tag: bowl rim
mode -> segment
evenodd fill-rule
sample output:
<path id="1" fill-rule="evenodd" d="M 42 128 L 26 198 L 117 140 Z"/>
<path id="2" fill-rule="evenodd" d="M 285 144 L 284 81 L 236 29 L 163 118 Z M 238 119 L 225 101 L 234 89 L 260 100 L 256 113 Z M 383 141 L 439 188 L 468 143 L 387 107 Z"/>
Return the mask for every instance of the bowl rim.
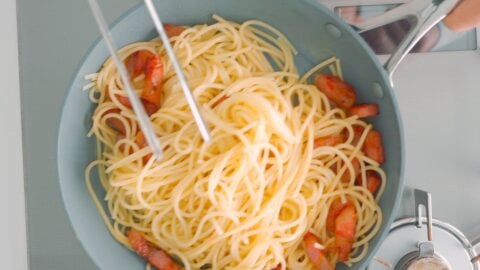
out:
<path id="1" fill-rule="evenodd" d="M 390 212 L 386 216 L 382 208 L 383 221 L 384 227 L 377 232 L 378 241 L 376 245 L 370 245 L 367 254 L 364 259 L 354 264 L 360 269 L 365 269 L 370 263 L 375 253 L 377 252 L 388 233 L 390 228 L 397 216 L 401 199 L 405 186 L 404 172 L 405 168 L 405 153 L 404 130 L 398 103 L 393 86 L 390 85 L 387 73 L 379 62 L 378 58 L 365 41 L 345 22 L 337 17 L 334 23 L 338 23 L 343 30 L 349 32 L 368 55 L 371 60 L 378 68 L 382 77 L 383 82 L 390 94 L 394 113 L 398 125 L 399 137 L 400 158 L 399 162 L 398 187 L 394 195 L 394 202 Z M 89 247 L 83 238 L 79 236 L 79 229 L 73 220 L 74 215 L 71 212 L 65 190 L 65 181 L 62 179 L 60 153 L 62 147 L 60 143 L 60 139 L 64 112 L 67 110 L 67 101 L 78 77 L 80 71 L 91 54 L 102 42 L 102 38 L 99 34 L 79 60 L 69 80 L 62 102 L 60 113 L 56 120 L 57 126 L 57 140 L 55 152 L 56 174 L 59 184 L 60 193 L 62 197 L 62 203 L 69 220 L 74 235 L 90 258 L 97 267 L 102 267 L 102 263 Z M 134 13 L 145 7 L 144 3 L 138 3 L 127 9 L 109 25 L 109 29 L 115 29 L 123 21 Z M 312 5 L 321 12 L 333 14 L 333 12 L 321 3 L 314 0 L 288 0 Z M 113 237 L 113 241 L 117 242 Z"/>

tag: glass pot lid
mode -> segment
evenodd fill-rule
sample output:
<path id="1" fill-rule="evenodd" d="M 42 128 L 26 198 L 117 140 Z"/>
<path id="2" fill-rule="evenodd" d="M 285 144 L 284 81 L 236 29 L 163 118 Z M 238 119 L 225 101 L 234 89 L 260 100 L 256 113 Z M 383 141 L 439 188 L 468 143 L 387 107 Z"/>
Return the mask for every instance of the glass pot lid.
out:
<path id="1" fill-rule="evenodd" d="M 418 190 L 415 190 L 415 195 L 416 217 L 401 219 L 393 223 L 389 233 L 380 247 L 377 253 L 367 269 L 370 270 L 384 270 L 388 269 L 403 270 L 453 270 L 457 269 L 468 270 L 479 270 L 480 266 L 476 251 L 468 239 L 457 229 L 449 224 L 432 218 L 431 203 L 430 193 Z M 422 205 L 426 208 L 426 217 L 423 217 L 421 213 Z"/>

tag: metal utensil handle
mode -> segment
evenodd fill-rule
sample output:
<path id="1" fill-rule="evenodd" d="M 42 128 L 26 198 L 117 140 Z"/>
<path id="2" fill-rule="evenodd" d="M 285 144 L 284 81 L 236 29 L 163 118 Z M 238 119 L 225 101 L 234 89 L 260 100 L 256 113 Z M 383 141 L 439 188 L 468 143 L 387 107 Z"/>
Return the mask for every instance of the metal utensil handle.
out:
<path id="1" fill-rule="evenodd" d="M 117 49 L 112 35 L 111 35 L 100 7 L 96 0 L 88 0 L 91 9 L 100 31 L 103 37 L 112 58 L 117 68 L 126 90 L 127 95 L 132 105 L 133 110 L 138 119 L 140 127 L 144 134 L 148 144 L 151 147 L 154 157 L 159 160 L 162 156 L 162 152 L 161 148 L 150 121 L 139 98 L 133 89 L 132 85 L 131 85 L 129 76 L 124 64 L 120 59 L 117 53 Z"/>
<path id="2" fill-rule="evenodd" d="M 165 49 L 171 61 L 173 67 L 176 73 L 188 104 L 195 120 L 199 130 L 205 142 L 209 142 L 211 138 L 209 130 L 203 118 L 193 95 L 180 65 L 172 47 L 171 47 L 169 39 L 166 33 L 161 20 L 157 11 L 156 10 L 152 0 L 144 0 L 145 3 L 159 36 L 163 43 Z"/>
<path id="3" fill-rule="evenodd" d="M 384 66 L 389 78 L 391 85 L 393 85 L 392 76 L 399 64 L 418 41 L 435 25 L 439 22 L 455 7 L 459 0 L 414 0 L 392 9 L 382 14 L 357 23 L 349 23 L 353 26 L 360 32 L 363 32 L 369 30 L 409 17 L 416 17 L 416 25 L 410 30 L 394 52 L 387 61 Z"/>
<path id="4" fill-rule="evenodd" d="M 432 224 L 433 217 L 432 219 L 432 208 L 431 197 L 430 193 L 417 189 L 414 190 L 415 206 L 415 214 L 417 222 L 417 227 L 422 227 L 423 223 L 423 219 L 421 211 L 421 206 L 424 206 L 426 210 L 427 226 L 427 233 L 428 241 L 432 241 L 433 240 L 432 229 L 433 225 Z"/>

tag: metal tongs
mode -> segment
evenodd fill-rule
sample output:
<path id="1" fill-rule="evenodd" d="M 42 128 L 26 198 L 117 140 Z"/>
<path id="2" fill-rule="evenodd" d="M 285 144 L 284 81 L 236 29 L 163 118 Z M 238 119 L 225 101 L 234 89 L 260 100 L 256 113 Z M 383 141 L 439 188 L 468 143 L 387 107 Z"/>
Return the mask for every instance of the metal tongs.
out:
<path id="1" fill-rule="evenodd" d="M 386 12 L 380 15 L 372 17 L 360 22 L 349 22 L 359 33 L 367 31 L 396 21 L 410 17 L 416 17 L 416 25 L 409 31 L 407 35 L 384 65 L 384 67 L 390 78 L 389 78 L 392 85 L 392 74 L 406 55 L 423 36 L 434 26 L 439 22 L 455 7 L 459 0 L 411 0 L 413 1 L 401 5 Z"/>
<path id="2" fill-rule="evenodd" d="M 148 116 L 139 98 L 133 89 L 130 78 L 125 66 L 122 62 L 117 53 L 118 49 L 108 28 L 107 24 L 97 0 L 88 0 L 92 12 L 112 58 L 118 70 L 134 112 L 138 119 L 141 129 L 145 135 L 147 141 L 152 150 L 153 154 L 156 159 L 160 159 L 162 155 L 162 150 L 156 136 Z M 153 4 L 152 0 L 144 0 L 144 1 L 162 42 L 171 61 L 178 78 L 181 85 L 188 104 L 201 134 L 205 142 L 209 142 L 211 138 L 208 128 L 201 114 L 198 106 L 193 96 L 187 81 L 171 45 L 160 18 Z"/>

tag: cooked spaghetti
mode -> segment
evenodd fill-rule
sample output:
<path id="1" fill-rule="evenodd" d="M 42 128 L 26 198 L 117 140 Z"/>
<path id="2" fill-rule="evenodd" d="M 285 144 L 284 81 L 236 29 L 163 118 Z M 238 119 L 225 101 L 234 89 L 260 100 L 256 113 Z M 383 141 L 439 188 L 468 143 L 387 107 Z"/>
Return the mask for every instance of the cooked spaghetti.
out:
<path id="1" fill-rule="evenodd" d="M 369 242 L 381 225 L 382 212 L 377 202 L 382 193 L 386 177 L 378 162 L 366 155 L 362 148 L 372 126 L 358 117 L 335 105 L 309 81 L 314 73 L 325 72 L 341 76 L 339 60 L 335 58 L 328 59 L 303 77 L 298 74 L 294 61 L 295 50 L 281 33 L 263 22 L 252 20 L 239 24 L 214 16 L 215 24 L 190 26 L 170 40 L 211 132 L 212 141 L 206 144 L 199 133 L 171 64 L 159 39 L 134 43 L 121 49 L 118 54 L 127 62 L 134 53 L 142 51 L 161 56 L 162 73 L 161 98 L 150 117 L 164 153 L 162 159 L 154 161 L 149 147 L 139 141 L 141 133 L 134 113 L 125 101 L 126 94 L 114 64 L 109 58 L 98 72 L 87 77 L 92 82 L 88 87 L 91 100 L 96 104 L 90 136 L 94 135 L 97 141 L 98 158 L 86 168 L 86 183 L 99 210 L 113 237 L 128 247 L 132 247 L 126 235 L 129 230 L 138 231 L 151 243 L 174 257 L 187 269 L 314 269 L 307 255 L 303 237 L 308 231 L 316 237 L 315 249 L 325 250 L 327 260 L 333 265 L 338 261 L 338 252 L 328 252 L 336 244 L 336 234 L 327 228 L 329 210 L 333 204 L 350 202 L 356 214 L 355 233 L 352 249 L 344 263 L 351 264 L 361 260 L 367 251 Z M 97 168 L 101 184 L 105 191 L 105 206 L 93 189 L 92 168 Z M 372 171 L 382 179 L 380 189 L 373 195 L 367 188 L 367 177 Z M 140 96 L 146 85 L 147 74 L 141 72 L 131 79 Z M 343 141 L 333 144 L 317 144 L 317 139 L 342 135 Z"/>

